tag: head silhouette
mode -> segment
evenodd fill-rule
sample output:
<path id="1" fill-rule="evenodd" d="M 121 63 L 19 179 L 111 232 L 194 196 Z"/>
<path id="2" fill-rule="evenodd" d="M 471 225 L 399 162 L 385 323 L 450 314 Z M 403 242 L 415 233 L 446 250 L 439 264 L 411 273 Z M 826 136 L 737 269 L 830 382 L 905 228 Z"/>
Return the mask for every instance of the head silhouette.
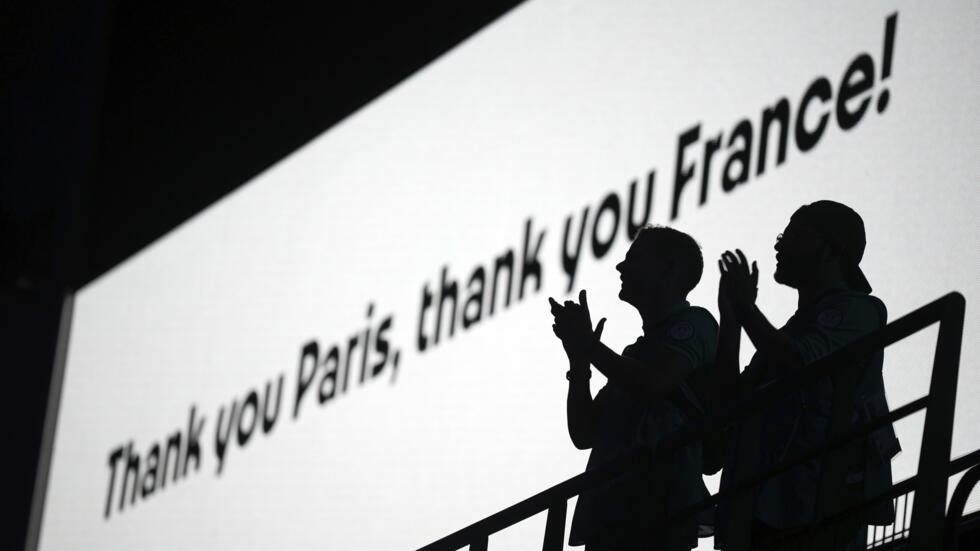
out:
<path id="1" fill-rule="evenodd" d="M 684 299 L 700 280 L 703 270 L 703 260 L 700 248 L 696 241 L 689 235 L 669 227 L 648 225 L 641 228 L 635 237 L 623 261 L 616 265 L 622 283 L 619 298 L 642 311 L 654 305 L 667 304 Z"/>
<path id="2" fill-rule="evenodd" d="M 838 280 L 845 282 L 850 288 L 864 292 L 871 292 L 871 287 L 859 266 L 866 244 L 863 220 L 856 212 L 843 204 L 827 200 L 822 200 L 801 207 L 793 214 L 787 227 L 778 237 L 775 245 L 777 265 L 774 277 L 777 282 L 797 289 L 820 286 Z"/>

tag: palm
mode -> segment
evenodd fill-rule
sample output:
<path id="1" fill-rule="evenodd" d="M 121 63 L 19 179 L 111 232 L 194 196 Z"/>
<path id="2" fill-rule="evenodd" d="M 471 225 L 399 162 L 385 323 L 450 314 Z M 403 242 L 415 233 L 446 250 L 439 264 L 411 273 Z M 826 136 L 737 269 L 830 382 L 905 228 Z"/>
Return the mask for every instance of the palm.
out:
<path id="1" fill-rule="evenodd" d="M 561 305 L 552 298 L 549 298 L 552 313 L 554 317 L 553 331 L 560 340 L 569 358 L 578 358 L 583 356 L 601 335 L 605 320 L 601 320 L 593 331 L 586 293 L 583 289 L 579 296 L 579 303 L 570 300 Z"/>
<path id="2" fill-rule="evenodd" d="M 722 272 L 719 294 L 719 308 L 722 308 L 722 300 L 728 303 L 724 307 L 739 309 L 750 307 L 754 304 L 757 297 L 758 275 L 757 263 L 752 261 L 750 270 L 748 259 L 740 249 L 736 249 L 737 256 L 730 251 L 724 252 L 719 262 L 719 266 Z"/>

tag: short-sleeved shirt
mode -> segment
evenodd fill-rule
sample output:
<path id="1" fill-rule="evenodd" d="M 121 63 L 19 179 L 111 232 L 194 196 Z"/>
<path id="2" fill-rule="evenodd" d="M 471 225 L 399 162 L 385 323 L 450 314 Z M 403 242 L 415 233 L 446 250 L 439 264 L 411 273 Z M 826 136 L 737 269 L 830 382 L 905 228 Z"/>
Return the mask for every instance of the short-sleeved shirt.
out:
<path id="1" fill-rule="evenodd" d="M 608 381 L 593 400 L 599 416 L 595 439 L 586 469 L 593 469 L 641 445 L 653 449 L 660 440 L 684 427 L 688 420 L 676 400 L 665 398 L 643 403 L 613 381 Z M 697 404 L 701 394 L 696 381 L 706 378 L 705 373 L 714 361 L 717 339 L 717 323 L 708 311 L 683 301 L 678 303 L 668 316 L 653 326 L 645 328 L 645 335 L 624 349 L 623 356 L 639 360 L 648 369 L 658 369 L 654 361 L 659 347 L 666 347 L 690 359 L 691 372 L 680 389 L 686 398 Z M 642 498 L 635 474 L 627 473 L 601 487 L 582 494 L 578 499 L 571 527 L 570 545 L 580 545 L 591 541 L 605 529 L 629 518 Z M 674 511 L 695 503 L 708 495 L 701 476 L 701 449 L 698 444 L 675 452 L 670 493 L 670 509 Z M 696 545 L 696 523 L 691 534 L 691 546 Z"/>
<path id="2" fill-rule="evenodd" d="M 803 365 L 810 364 L 883 326 L 887 316 L 884 305 L 875 297 L 838 285 L 827 290 L 810 306 L 796 312 L 779 331 L 791 336 Z M 833 400 L 833 387 L 829 378 L 822 378 L 814 386 L 787 398 L 766 412 L 763 417 L 761 456 L 764 469 L 774 466 L 783 460 L 823 444 L 826 437 Z M 755 516 L 774 528 L 792 528 L 814 521 L 816 495 L 820 479 L 820 461 L 812 460 L 766 482 L 757 495 Z M 853 497 L 871 497 L 891 487 L 890 459 L 899 451 L 898 442 L 890 425 L 876 431 L 866 440 L 857 444 L 847 478 L 850 488 L 845 491 Z M 853 419 L 858 423 L 889 412 L 882 375 L 883 352 L 879 352 L 857 367 L 862 370 L 855 402 Z M 868 514 L 867 524 L 890 524 L 895 516 L 890 500 Z M 760 369 L 764 380 L 772 380 L 781 374 L 756 353 L 747 369 Z"/>

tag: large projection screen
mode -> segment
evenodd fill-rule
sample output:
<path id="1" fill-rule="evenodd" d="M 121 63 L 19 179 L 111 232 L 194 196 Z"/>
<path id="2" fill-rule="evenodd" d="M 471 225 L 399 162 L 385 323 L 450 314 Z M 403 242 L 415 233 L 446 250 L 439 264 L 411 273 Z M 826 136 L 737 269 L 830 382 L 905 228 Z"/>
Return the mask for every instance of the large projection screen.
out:
<path id="1" fill-rule="evenodd" d="M 644 221 L 689 231 L 701 244 L 707 268 L 690 301 L 716 312 L 717 256 L 737 246 L 759 262 L 761 308 L 779 325 L 795 310 L 796 294 L 772 281 L 774 240 L 797 206 L 827 197 L 850 205 L 864 217 L 869 240 L 862 267 L 894 319 L 956 289 L 967 297 L 967 310 L 953 444 L 954 457 L 980 447 L 980 385 L 977 298 L 980 119 L 980 4 L 972 0 L 933 2 L 604 2 L 536 0 L 524 4 L 76 294 L 56 416 L 49 419 L 50 453 L 35 518 L 39 549 L 410 549 L 419 547 L 581 472 L 588 456 L 570 443 L 565 425 L 566 361 L 552 330 L 547 300 L 587 288 L 594 315 L 608 317 L 603 341 L 620 350 L 642 332 L 636 312 L 616 299 L 620 282 L 614 267 L 627 251 L 629 224 Z M 887 350 L 884 379 L 893 408 L 918 397 L 927 389 L 936 334 L 934 327 Z M 923 417 L 914 416 L 896 427 L 905 450 L 893 461 L 897 480 L 915 473 Z M 539 549 L 545 519 L 540 516 L 490 538 L 494 549 Z M 786 125 L 764 120 L 785 107 Z"/>

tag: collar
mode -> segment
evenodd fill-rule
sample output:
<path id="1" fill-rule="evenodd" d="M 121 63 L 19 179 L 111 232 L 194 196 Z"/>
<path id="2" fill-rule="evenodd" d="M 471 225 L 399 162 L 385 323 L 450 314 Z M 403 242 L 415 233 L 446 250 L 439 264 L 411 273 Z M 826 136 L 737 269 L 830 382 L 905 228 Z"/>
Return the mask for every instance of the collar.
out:
<path id="1" fill-rule="evenodd" d="M 683 299 L 674 303 L 661 318 L 654 322 L 650 325 L 644 324 L 642 328 L 644 335 L 648 335 L 655 331 L 662 326 L 664 322 L 670 318 L 676 313 L 690 307 L 689 301 Z"/>
<path id="2" fill-rule="evenodd" d="M 812 312 L 820 307 L 823 302 L 834 296 L 847 293 L 860 293 L 849 287 L 843 280 L 838 280 L 828 285 L 828 286 L 817 292 L 813 301 L 807 305 L 797 310 L 793 317 L 806 313 Z"/>

